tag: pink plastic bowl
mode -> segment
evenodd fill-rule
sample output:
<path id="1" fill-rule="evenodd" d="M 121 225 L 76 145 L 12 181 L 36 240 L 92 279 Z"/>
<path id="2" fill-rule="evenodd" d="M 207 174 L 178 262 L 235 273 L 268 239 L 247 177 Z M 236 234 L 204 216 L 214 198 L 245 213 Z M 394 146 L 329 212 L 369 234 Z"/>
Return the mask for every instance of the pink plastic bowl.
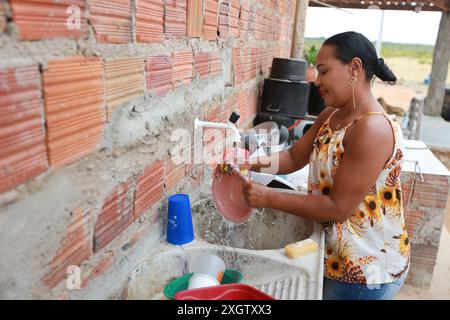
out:
<path id="1" fill-rule="evenodd" d="M 213 179 L 212 192 L 217 208 L 224 218 L 234 223 L 243 223 L 252 215 L 252 208 L 247 205 L 244 199 L 242 188 L 242 184 L 245 178 L 240 173 L 236 172 L 227 175 L 216 172 Z"/>

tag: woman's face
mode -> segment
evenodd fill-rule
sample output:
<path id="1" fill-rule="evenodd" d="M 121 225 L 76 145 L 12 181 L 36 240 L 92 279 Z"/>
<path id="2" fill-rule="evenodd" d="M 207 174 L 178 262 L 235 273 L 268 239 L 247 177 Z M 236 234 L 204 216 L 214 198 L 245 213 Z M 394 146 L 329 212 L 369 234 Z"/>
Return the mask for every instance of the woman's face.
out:
<path id="1" fill-rule="evenodd" d="M 350 99 L 352 94 L 351 87 L 349 84 L 350 79 L 352 75 L 350 66 L 344 64 L 334 56 L 334 47 L 326 45 L 319 50 L 316 60 L 316 67 L 318 72 L 317 77 L 314 83 L 319 89 L 321 95 L 325 102 L 326 106 L 341 107 Z"/>

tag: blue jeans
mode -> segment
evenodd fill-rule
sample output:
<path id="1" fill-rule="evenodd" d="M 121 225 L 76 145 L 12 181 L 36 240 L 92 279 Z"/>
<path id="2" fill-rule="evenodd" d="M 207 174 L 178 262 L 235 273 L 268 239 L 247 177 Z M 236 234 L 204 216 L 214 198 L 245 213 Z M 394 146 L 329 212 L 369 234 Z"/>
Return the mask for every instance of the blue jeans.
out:
<path id="1" fill-rule="evenodd" d="M 323 300 L 392 300 L 399 291 L 406 277 L 406 273 L 403 277 L 396 281 L 391 283 L 375 285 L 369 285 L 348 283 L 324 278 L 323 289 Z"/>

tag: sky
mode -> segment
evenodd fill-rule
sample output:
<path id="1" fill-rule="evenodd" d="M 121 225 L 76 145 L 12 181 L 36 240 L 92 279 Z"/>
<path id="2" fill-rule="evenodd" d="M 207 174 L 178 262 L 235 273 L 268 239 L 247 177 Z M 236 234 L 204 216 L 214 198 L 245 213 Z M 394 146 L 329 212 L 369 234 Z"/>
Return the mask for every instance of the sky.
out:
<path id="1" fill-rule="evenodd" d="M 373 41 L 377 40 L 380 27 L 381 17 L 381 10 L 361 9 L 342 9 L 353 14 L 349 14 L 333 8 L 328 8 L 308 7 L 306 22 L 305 37 L 309 38 L 314 37 L 323 37 L 327 38 L 337 33 L 348 31 L 357 31 L 363 34 L 369 39 Z M 441 12 L 424 12 L 416 13 L 412 11 L 386 10 L 384 13 L 384 17 L 382 37 L 382 42 L 390 42 L 434 45 L 436 40 L 441 14 Z"/>

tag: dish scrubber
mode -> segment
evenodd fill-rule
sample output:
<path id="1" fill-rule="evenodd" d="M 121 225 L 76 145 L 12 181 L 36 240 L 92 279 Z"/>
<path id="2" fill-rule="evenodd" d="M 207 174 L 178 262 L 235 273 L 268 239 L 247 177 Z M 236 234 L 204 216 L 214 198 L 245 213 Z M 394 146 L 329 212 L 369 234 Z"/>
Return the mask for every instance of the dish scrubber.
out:
<path id="1" fill-rule="evenodd" d="M 316 242 L 314 240 L 310 239 L 305 239 L 305 240 L 290 244 L 286 245 L 285 248 L 285 252 L 288 257 L 292 259 L 296 258 L 302 255 L 317 251 L 318 250 L 318 246 Z"/>

